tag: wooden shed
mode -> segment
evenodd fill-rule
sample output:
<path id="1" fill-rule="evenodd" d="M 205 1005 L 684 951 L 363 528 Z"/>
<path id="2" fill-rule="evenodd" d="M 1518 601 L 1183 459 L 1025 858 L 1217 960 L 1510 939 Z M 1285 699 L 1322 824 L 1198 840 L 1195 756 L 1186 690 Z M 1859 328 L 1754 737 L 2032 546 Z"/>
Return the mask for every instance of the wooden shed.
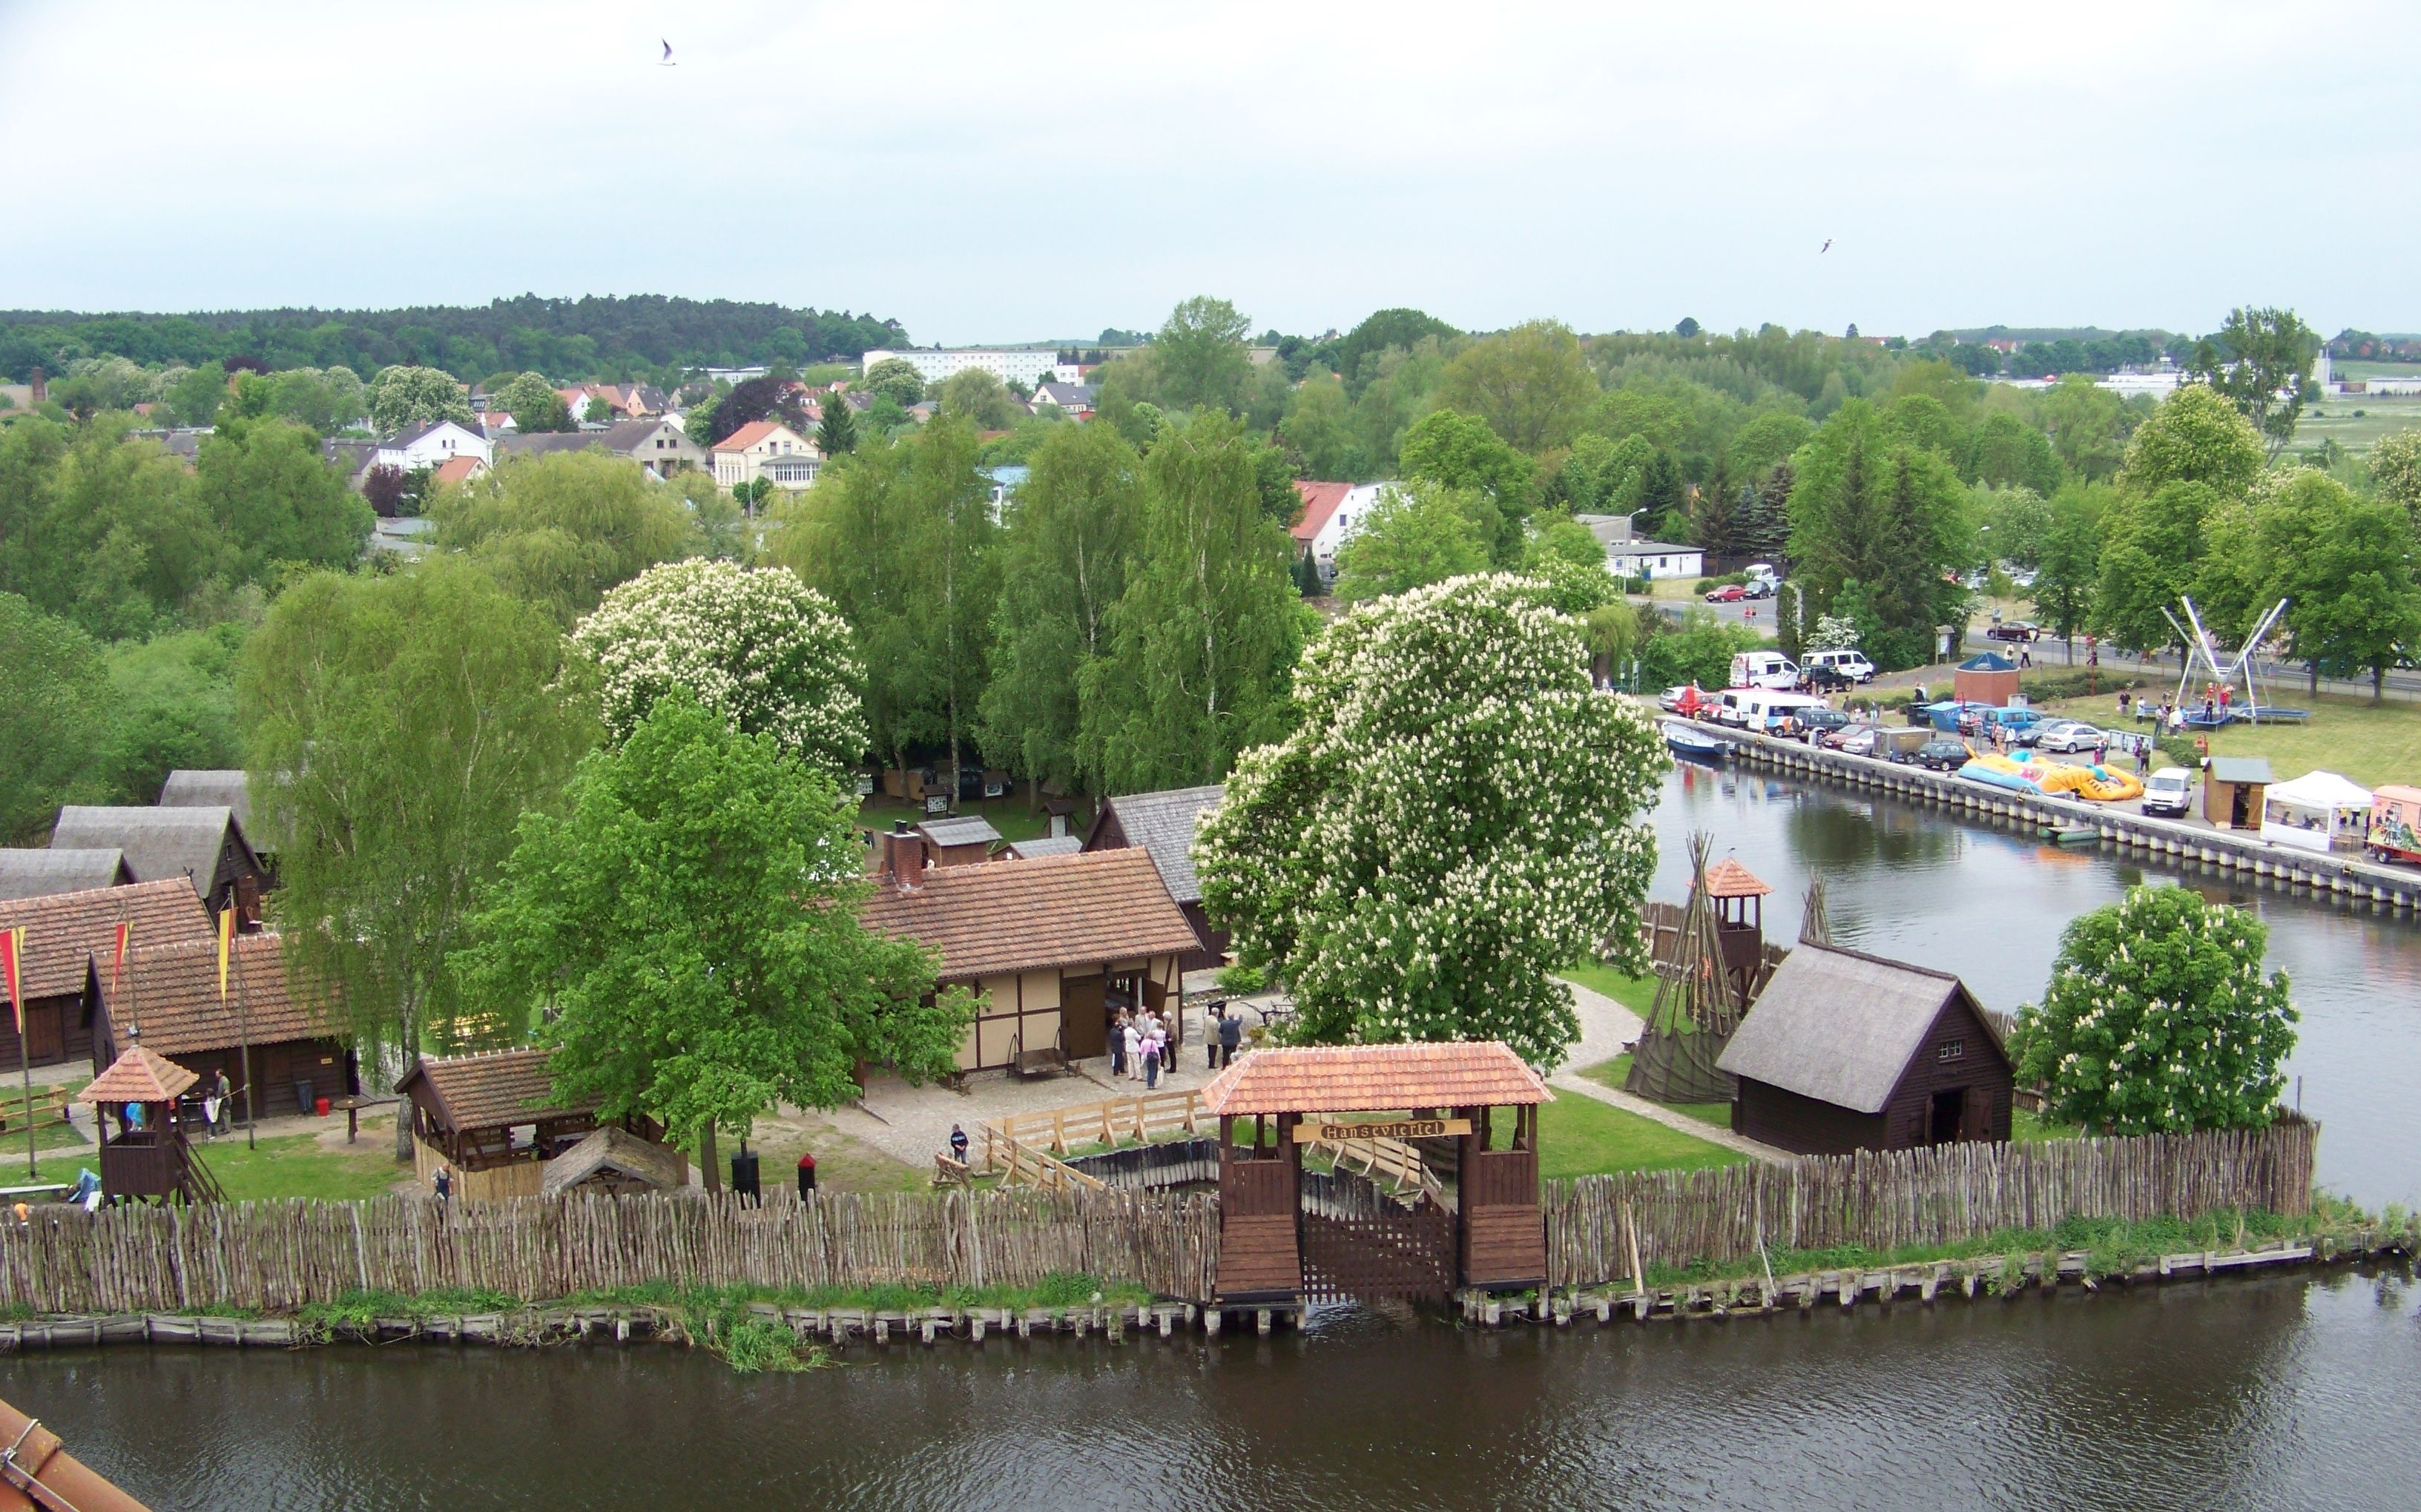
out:
<path id="1" fill-rule="evenodd" d="M 309 1113 L 315 1100 L 359 1093 L 358 1065 L 343 1013 L 333 990 L 308 985 L 292 971 L 274 932 L 239 934 L 231 943 L 227 997 L 219 997 L 216 942 L 211 938 L 131 950 L 121 970 L 103 953 L 91 957 L 86 991 L 91 1005 L 91 1059 L 97 1072 L 138 1037 L 145 1048 L 195 1073 L 208 1084 L 224 1069 L 238 1098 L 234 1117 L 244 1116 L 244 1099 L 258 1095 L 250 1111 L 256 1118 Z"/>
<path id="2" fill-rule="evenodd" d="M 133 884 L 135 879 L 121 851 L 115 848 L 84 850 L 19 849 L 0 849 L 0 899 L 17 899 Z"/>
<path id="3" fill-rule="evenodd" d="M 1998 1032 L 1957 976 L 1804 940 L 1783 960 L 1717 1061 L 1740 1084 L 1732 1114 L 1734 1130 L 1771 1145 L 1805 1154 L 1839 1154 L 1857 1149 L 1900 1149 L 1961 1141 L 2006 1141 L 2010 1135 L 2014 1069 Z"/>
<path id="4" fill-rule="evenodd" d="M 212 940 L 211 919 L 190 886 L 179 880 L 107 887 L 0 901 L 0 931 L 19 927 L 24 929 L 22 989 L 24 995 L 25 1054 L 31 1066 L 48 1066 L 93 1057 L 97 1070 L 117 1053 L 94 1057 L 93 1003 L 88 991 L 90 963 L 97 954 L 105 969 L 114 962 L 118 925 L 127 925 L 130 948 Z M 13 1016 L 0 1009 L 0 1067 L 18 1064 L 17 1030 Z"/>
<path id="5" fill-rule="evenodd" d="M 1126 795 L 1104 800 L 1085 838 L 1083 848 L 1087 852 L 1133 848 L 1145 850 L 1196 935 L 1197 944 L 1180 962 L 1181 971 L 1212 970 L 1226 963 L 1229 943 L 1228 931 L 1213 927 L 1203 906 L 1201 886 L 1194 866 L 1191 849 L 1201 819 L 1218 807 L 1224 797 L 1224 786 L 1211 786 Z"/>
<path id="6" fill-rule="evenodd" d="M 491 1199 L 540 1194 L 546 1162 L 572 1148 L 599 1127 L 595 1103 L 557 1099 L 547 1068 L 551 1052 L 536 1047 L 448 1057 L 423 1056 L 394 1088 L 408 1101 L 413 1120 L 415 1177 L 432 1188 L 438 1169 L 450 1171 L 454 1196 Z M 625 1131 L 660 1143 L 663 1130 L 649 1119 L 623 1119 Z"/>
<path id="7" fill-rule="evenodd" d="M 66 805 L 59 811 L 51 841 L 55 849 L 117 849 L 139 881 L 185 880 L 213 914 L 233 906 L 247 922 L 260 919 L 260 898 L 271 876 L 249 843 L 231 805 L 213 804 L 166 807 Z"/>
<path id="8" fill-rule="evenodd" d="M 2238 830 L 2257 830 L 2261 824 L 2267 788 L 2275 781 L 2269 763 L 2264 757 L 2214 757 L 2208 759 L 2203 785 L 2203 817 L 2218 828 Z"/>
<path id="9" fill-rule="evenodd" d="M 990 821 L 978 816 L 928 819 L 915 826 L 915 832 L 923 839 L 928 865 L 948 866 L 992 861 L 993 848 L 1001 844 L 1004 838 Z"/>
<path id="10" fill-rule="evenodd" d="M 861 907 L 861 921 L 881 934 L 915 939 L 940 954 L 939 983 L 966 985 L 978 995 L 978 1014 L 958 1053 L 961 1070 L 1012 1067 L 1023 1056 L 1054 1052 L 1076 1061 L 1104 1054 L 1110 1013 L 1121 1005 L 1163 1010 L 1176 1034 L 1182 1016 L 1170 1010 L 1182 997 L 1179 959 L 1197 941 L 1148 857 L 1139 850 L 1051 856 L 997 865 L 923 867 L 921 837 L 895 834 L 878 837 L 881 856 L 875 891 Z"/>
<path id="11" fill-rule="evenodd" d="M 1986 650 L 1961 662 L 1954 669 L 1953 698 L 1960 703 L 1973 702 L 1996 707 L 2007 707 L 2019 693 L 2020 674 L 2016 663 L 1996 651 Z"/>

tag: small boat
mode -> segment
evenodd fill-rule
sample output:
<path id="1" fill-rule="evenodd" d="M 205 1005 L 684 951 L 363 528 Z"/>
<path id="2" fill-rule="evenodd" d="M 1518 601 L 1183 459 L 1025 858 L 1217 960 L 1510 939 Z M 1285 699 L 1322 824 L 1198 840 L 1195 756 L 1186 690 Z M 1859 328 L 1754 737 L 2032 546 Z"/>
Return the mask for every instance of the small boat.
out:
<path id="1" fill-rule="evenodd" d="M 2101 837 L 2098 829 L 2090 827 L 2070 827 L 2055 825 L 2044 825 L 2038 830 L 2038 837 L 2055 846 L 2085 845 L 2098 845 Z"/>
<path id="2" fill-rule="evenodd" d="M 1676 755 L 1694 759 L 1718 761 L 1728 757 L 1735 748 L 1732 743 L 1683 722 L 1669 720 L 1663 723 L 1662 728 L 1664 741 Z"/>

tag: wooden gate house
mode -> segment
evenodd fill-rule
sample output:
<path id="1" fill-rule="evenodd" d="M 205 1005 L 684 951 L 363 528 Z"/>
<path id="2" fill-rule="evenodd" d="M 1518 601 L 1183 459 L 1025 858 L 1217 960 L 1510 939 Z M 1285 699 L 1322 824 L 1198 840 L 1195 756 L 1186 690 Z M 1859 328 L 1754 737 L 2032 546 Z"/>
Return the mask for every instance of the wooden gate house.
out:
<path id="1" fill-rule="evenodd" d="M 1212 1080 L 1202 1093 L 1205 1108 L 1219 1118 L 1221 1219 L 1215 1301 L 1226 1305 L 1291 1303 L 1304 1299 L 1426 1298 L 1442 1301 L 1455 1286 L 1505 1289 L 1543 1286 L 1546 1270 L 1539 1193 L 1537 1106 L 1553 1097 L 1542 1082 L 1506 1044 L 1480 1043 L 1272 1048 L 1248 1052 Z M 1341 1141 L 1435 1141 L 1451 1139 L 1457 1159 L 1457 1191 L 1426 1190 L 1410 1205 L 1305 1197 L 1303 1159 L 1306 1146 Z"/>

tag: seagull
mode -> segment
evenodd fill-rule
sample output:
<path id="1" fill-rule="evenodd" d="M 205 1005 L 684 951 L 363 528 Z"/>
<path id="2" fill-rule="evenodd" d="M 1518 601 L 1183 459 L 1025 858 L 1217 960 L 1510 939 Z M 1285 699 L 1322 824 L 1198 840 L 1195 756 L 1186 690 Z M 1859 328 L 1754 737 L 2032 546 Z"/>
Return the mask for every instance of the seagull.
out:
<path id="1" fill-rule="evenodd" d="M 663 46 L 663 55 L 658 62 L 660 66 L 667 67 L 678 66 L 672 56 L 672 50 L 668 40 L 660 39 Z"/>
<path id="2" fill-rule="evenodd" d="M 1828 238 L 1820 249 L 1820 256 L 1828 251 L 1833 242 L 1833 239 Z M 667 45 L 667 55 L 669 53 L 669 49 Z"/>

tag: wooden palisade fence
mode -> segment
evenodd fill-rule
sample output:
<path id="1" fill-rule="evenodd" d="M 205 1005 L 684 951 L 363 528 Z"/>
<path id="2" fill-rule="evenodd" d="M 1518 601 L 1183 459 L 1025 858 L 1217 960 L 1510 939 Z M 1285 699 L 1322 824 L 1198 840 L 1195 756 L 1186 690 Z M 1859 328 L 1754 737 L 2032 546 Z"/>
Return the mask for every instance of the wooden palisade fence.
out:
<path id="1" fill-rule="evenodd" d="M 2259 1130 L 2007 1144 L 1962 1143 L 1911 1150 L 1803 1159 L 1784 1165 L 1757 1162 L 1690 1172 L 1637 1173 L 1550 1182 L 1545 1196 L 1549 1273 L 1554 1286 L 1593 1286 L 1630 1276 L 1628 1221 L 1635 1224 L 1640 1265 L 1736 1262 L 1756 1257 L 1760 1248 L 1810 1250 L 1852 1245 L 1879 1251 L 1967 1240 L 2003 1228 L 2045 1229 L 2067 1218 L 2192 1219 L 2231 1208 L 2299 1216 L 2308 1212 L 2319 1126 L 2292 1120 Z"/>

